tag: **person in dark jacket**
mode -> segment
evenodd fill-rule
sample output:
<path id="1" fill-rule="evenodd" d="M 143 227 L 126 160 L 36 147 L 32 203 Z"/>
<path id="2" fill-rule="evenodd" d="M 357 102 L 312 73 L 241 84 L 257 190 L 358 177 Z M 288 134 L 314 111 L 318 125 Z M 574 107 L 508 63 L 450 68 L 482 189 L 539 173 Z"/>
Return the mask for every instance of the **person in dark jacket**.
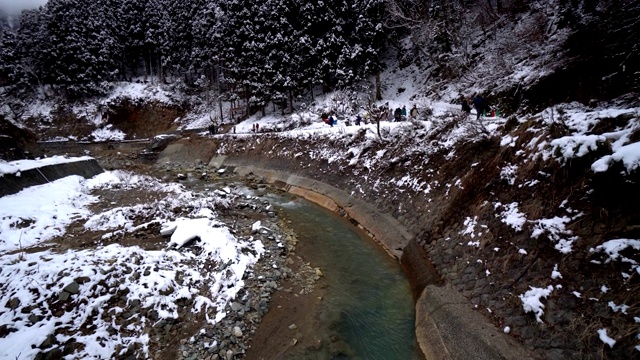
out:
<path id="1" fill-rule="evenodd" d="M 461 96 L 460 101 L 461 101 L 462 111 L 469 115 L 471 111 L 471 107 L 467 98 L 463 96 Z"/>
<path id="2" fill-rule="evenodd" d="M 491 108 L 488 104 L 486 100 L 479 95 L 476 95 L 473 100 L 474 108 L 476 109 L 477 113 L 477 118 L 478 120 L 482 114 L 491 112 Z"/>
<path id="3" fill-rule="evenodd" d="M 402 121 L 401 120 L 401 116 L 402 110 L 400 108 L 396 108 L 394 112 L 394 117 L 396 122 Z"/>

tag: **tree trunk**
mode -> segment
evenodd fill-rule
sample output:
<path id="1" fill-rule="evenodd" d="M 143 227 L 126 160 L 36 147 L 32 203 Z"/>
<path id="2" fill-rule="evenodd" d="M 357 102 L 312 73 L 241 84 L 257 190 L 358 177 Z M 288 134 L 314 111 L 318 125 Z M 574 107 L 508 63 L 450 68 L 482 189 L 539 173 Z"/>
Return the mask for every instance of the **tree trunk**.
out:
<path id="1" fill-rule="evenodd" d="M 376 88 L 376 100 L 380 101 L 381 100 L 382 100 L 381 90 L 380 71 L 377 71 L 375 80 L 376 82 L 375 86 Z"/>
<path id="2" fill-rule="evenodd" d="M 293 96 L 292 89 L 289 89 L 289 103 L 290 113 L 293 114 Z"/>

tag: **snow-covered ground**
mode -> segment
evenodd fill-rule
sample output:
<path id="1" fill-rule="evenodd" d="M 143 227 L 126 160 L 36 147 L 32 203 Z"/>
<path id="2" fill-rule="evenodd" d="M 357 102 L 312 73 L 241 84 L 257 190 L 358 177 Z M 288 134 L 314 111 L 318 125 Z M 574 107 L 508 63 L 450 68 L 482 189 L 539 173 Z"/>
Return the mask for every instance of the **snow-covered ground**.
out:
<path id="1" fill-rule="evenodd" d="M 141 331 L 145 326 L 163 319 L 178 317 L 177 299 L 193 300 L 192 312 L 205 314 L 207 321 L 215 324 L 226 316 L 225 307 L 244 286 L 244 278 L 265 251 L 261 241 L 241 240 L 235 237 L 226 226 L 217 220 L 216 207 L 227 204 L 232 193 L 228 188 L 220 190 L 226 197 L 217 195 L 197 196 L 178 184 L 164 184 L 152 178 L 121 171 L 103 173 L 87 180 L 78 176 L 71 176 L 0 198 L 0 324 L 7 326 L 8 334 L 0 338 L 0 359 L 31 359 L 41 351 L 38 347 L 56 330 L 67 329 L 54 338 L 62 344 L 72 338 L 85 346 L 68 359 L 111 358 L 126 351 L 130 345 L 136 345 L 145 356 L 149 356 L 148 348 L 149 336 Z M 67 230 L 68 224 L 80 221 L 85 229 L 105 232 L 104 239 L 156 223 L 162 225 L 162 234 L 170 236 L 167 249 L 150 251 L 137 246 L 126 246 L 116 243 L 87 250 L 55 251 L 55 246 L 45 244 L 54 238 L 73 241 Z M 125 188 L 164 194 L 159 200 L 126 207 L 114 207 L 95 214 L 89 209 L 101 199 L 91 194 L 94 189 L 121 191 Z M 103 306 L 118 289 L 128 289 L 127 304 L 136 301 L 142 309 L 155 309 L 158 318 L 152 319 L 138 313 L 130 318 L 126 329 L 120 329 L 115 319 L 124 308 Z M 196 253 L 179 249 L 185 242 L 197 238 L 200 251 Z M 172 210 L 178 207 L 192 210 L 177 219 Z M 61 312 L 56 310 L 65 305 L 68 297 L 73 297 L 74 305 Z M 25 163 L 3 164 L 13 172 Z M 28 249 L 38 244 L 50 250 L 34 252 Z M 144 218 L 152 215 L 144 224 L 134 224 L 134 218 Z M 41 164 L 51 164 L 50 159 L 43 159 Z M 221 264 L 225 266 L 211 268 L 211 264 Z"/>

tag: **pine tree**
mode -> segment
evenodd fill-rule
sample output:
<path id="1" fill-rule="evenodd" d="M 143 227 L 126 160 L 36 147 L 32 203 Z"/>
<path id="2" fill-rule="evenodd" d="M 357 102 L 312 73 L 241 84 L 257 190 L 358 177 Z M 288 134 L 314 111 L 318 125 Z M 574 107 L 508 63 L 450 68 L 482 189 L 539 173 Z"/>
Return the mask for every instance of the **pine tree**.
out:
<path id="1" fill-rule="evenodd" d="M 120 4 L 118 11 L 119 27 L 118 40 L 122 46 L 122 73 L 122 77 L 127 78 L 127 72 L 136 77 L 140 68 L 144 66 L 146 56 L 145 51 L 145 42 L 146 24 L 144 21 L 144 16 L 148 0 L 123 0 Z"/>
<path id="2" fill-rule="evenodd" d="M 105 81 L 113 80 L 117 76 L 121 49 L 113 30 L 115 23 L 113 16 L 113 10 L 116 6 L 116 0 L 99 0 L 88 2 L 77 0 L 52 0 L 47 3 L 47 29 L 49 36 L 49 44 L 51 48 L 49 64 L 54 83 L 62 85 L 69 96 L 74 97 L 87 95 L 102 94 L 107 90 L 104 86 Z"/>

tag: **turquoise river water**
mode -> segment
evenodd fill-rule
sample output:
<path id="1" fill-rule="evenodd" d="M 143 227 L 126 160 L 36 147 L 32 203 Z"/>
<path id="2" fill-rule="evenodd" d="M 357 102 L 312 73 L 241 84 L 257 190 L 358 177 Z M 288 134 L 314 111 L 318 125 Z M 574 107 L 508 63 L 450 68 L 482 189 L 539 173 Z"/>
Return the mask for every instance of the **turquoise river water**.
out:
<path id="1" fill-rule="evenodd" d="M 286 216 L 299 239 L 297 247 L 301 253 L 314 255 L 304 260 L 311 262 L 312 266 L 320 268 L 328 284 L 319 311 L 321 337 L 333 339 L 321 348 L 296 355 L 295 359 L 337 359 L 406 360 L 421 359 L 415 338 L 414 327 L 415 311 L 409 284 L 397 261 L 393 260 L 387 253 L 361 230 L 333 212 L 302 199 L 289 196 L 268 195 L 269 200 Z"/>

